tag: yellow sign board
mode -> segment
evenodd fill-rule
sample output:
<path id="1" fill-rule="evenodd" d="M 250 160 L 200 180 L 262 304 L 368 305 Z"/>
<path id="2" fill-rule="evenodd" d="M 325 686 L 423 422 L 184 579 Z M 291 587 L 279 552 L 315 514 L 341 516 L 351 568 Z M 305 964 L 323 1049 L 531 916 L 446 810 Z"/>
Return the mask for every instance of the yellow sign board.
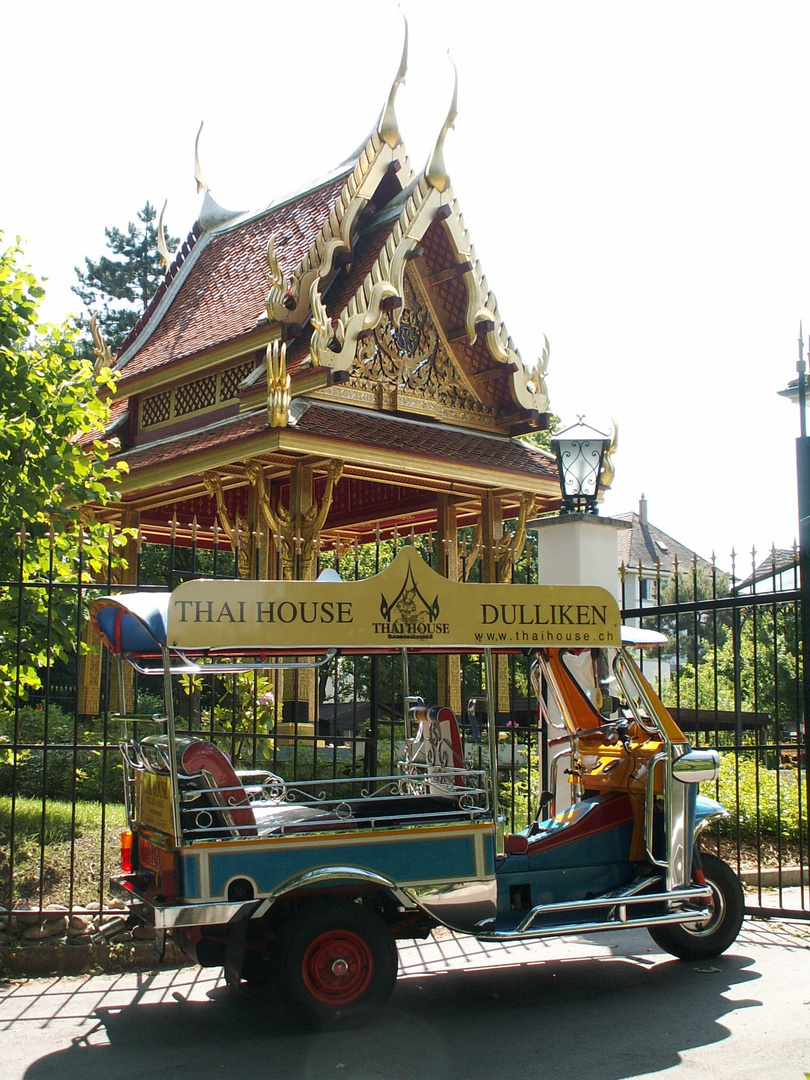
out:
<path id="1" fill-rule="evenodd" d="M 600 587 L 457 583 L 438 575 L 423 561 L 413 547 L 403 547 L 389 567 L 373 578 L 352 582 L 219 581 L 195 580 L 183 583 L 172 594 L 169 608 L 167 642 L 171 648 L 239 651 L 255 649 L 340 649 L 391 650 L 405 648 L 460 650 L 620 645 L 620 617 L 615 597 Z"/>
<path id="2" fill-rule="evenodd" d="M 170 836 L 174 835 L 170 777 L 166 775 L 153 774 L 145 770 L 136 770 L 135 775 L 135 814 L 136 820 Z"/>

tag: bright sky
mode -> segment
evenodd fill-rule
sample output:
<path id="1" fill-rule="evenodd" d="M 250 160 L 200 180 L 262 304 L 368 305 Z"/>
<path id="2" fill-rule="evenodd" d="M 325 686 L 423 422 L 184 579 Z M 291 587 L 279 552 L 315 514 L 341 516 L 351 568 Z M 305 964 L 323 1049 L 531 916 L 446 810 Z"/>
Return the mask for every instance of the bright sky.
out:
<path id="1" fill-rule="evenodd" d="M 548 382 L 552 409 L 568 424 L 581 414 L 596 427 L 619 421 L 617 476 L 602 513 L 635 510 L 644 491 L 652 523 L 726 569 L 736 547 L 745 574 L 753 544 L 761 554 L 791 544 L 796 533 L 795 441 L 799 409 L 776 395 L 795 375 L 799 318 L 810 328 L 810 60 L 810 6 L 806 2 L 537 0 L 402 0 L 410 29 L 410 71 L 396 101 L 400 127 L 415 168 L 424 164 L 445 116 L 453 87 L 448 49 L 459 70 L 459 117 L 444 154 L 470 235 L 513 339 L 526 360 L 538 356 L 545 332 L 552 346 Z M 125 225 L 148 198 L 159 209 L 168 197 L 167 223 L 174 235 L 186 236 L 200 207 L 193 176 L 193 140 L 202 119 L 201 165 L 214 197 L 227 208 L 257 209 L 323 174 L 353 151 L 374 125 L 399 63 L 403 25 L 394 0 L 188 2 L 47 0 L 33 9 L 6 3 L 0 15 L 0 49 L 5 103 L 0 116 L 0 224 L 7 244 L 19 233 L 32 269 L 49 279 L 45 316 L 56 321 L 76 307 L 74 266 L 105 251 L 104 225 Z"/>

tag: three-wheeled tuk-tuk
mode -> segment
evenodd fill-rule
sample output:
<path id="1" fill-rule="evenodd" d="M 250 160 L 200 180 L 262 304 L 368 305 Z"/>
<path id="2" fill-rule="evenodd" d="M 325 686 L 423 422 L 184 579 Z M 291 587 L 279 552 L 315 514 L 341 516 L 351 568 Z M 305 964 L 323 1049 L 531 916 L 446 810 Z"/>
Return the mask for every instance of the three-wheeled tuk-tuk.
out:
<path id="1" fill-rule="evenodd" d="M 742 925 L 743 899 L 739 880 L 725 862 L 699 852 L 699 832 L 727 812 L 697 789 L 718 776 L 717 752 L 691 748 L 623 644 L 617 603 L 607 591 L 593 587 L 456 583 L 434 573 L 411 547 L 404 547 L 383 573 L 363 581 L 318 580 L 310 582 L 190 580 L 170 593 L 127 593 L 95 600 L 91 616 L 113 657 L 163 681 L 165 708 L 147 724 L 120 708 L 129 829 L 122 835 L 122 882 L 131 896 L 131 918 L 153 924 L 159 941 L 169 934 L 201 965 L 224 967 L 228 981 L 274 979 L 293 1008 L 315 1021 L 385 1003 L 397 975 L 396 940 L 424 936 L 439 924 L 493 942 L 645 926 L 660 947 L 683 959 L 710 958 L 730 947 Z M 311 716 L 320 682 L 306 670 L 352 654 L 396 654 L 401 670 L 402 746 L 387 776 L 365 763 L 359 776 L 334 768 L 307 780 L 284 774 L 282 755 L 268 768 L 243 769 L 223 752 L 214 732 L 177 731 L 177 678 L 257 673 L 301 688 Z M 539 754 L 547 774 L 531 825 L 518 832 L 505 831 L 498 798 L 505 773 L 499 759 L 498 707 L 516 655 L 529 673 L 522 689 L 542 729 L 561 728 L 553 755 Z M 463 708 L 459 672 L 474 655 L 482 672 L 486 714 Z M 436 686 L 450 687 L 448 701 L 425 701 L 426 688 L 412 684 L 425 654 L 438 654 Z M 334 760 L 335 748 L 311 739 L 311 754 Z"/>

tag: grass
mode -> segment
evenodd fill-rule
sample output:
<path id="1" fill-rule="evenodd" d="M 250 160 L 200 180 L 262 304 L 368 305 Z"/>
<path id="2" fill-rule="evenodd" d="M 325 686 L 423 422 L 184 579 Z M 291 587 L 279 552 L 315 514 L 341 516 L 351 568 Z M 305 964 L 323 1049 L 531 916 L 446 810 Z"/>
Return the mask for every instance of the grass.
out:
<path id="1" fill-rule="evenodd" d="M 108 893 L 108 879 L 119 869 L 119 834 L 125 826 L 125 811 L 123 805 L 97 802 L 78 802 L 48 801 L 44 807 L 40 800 L 21 798 L 15 800 L 3 795 L 0 799 L 0 907 L 17 907 L 44 907 L 50 904 L 61 904 L 72 907 L 102 901 Z M 12 812 L 14 844 L 11 845 Z"/>

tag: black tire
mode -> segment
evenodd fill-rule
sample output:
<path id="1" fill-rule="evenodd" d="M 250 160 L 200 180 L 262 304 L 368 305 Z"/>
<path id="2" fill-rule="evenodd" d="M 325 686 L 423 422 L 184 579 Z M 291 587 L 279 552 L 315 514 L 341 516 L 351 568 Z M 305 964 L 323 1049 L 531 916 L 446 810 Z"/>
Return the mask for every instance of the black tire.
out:
<path id="1" fill-rule="evenodd" d="M 648 930 L 654 942 L 662 949 L 683 960 L 692 961 L 710 959 L 723 953 L 736 939 L 742 924 L 744 913 L 744 895 L 739 879 L 730 866 L 714 856 L 702 853 L 701 861 L 706 883 L 711 886 L 713 895 L 710 903 L 711 913 L 708 919 L 701 922 L 652 926 Z"/>
<path id="2" fill-rule="evenodd" d="M 280 928 L 277 948 L 281 993 L 294 1013 L 308 1021 L 318 1023 L 358 1014 L 384 1005 L 392 993 L 396 979 L 398 962 L 396 944 L 384 922 L 373 912 L 352 901 L 318 901 L 308 904 Z"/>

